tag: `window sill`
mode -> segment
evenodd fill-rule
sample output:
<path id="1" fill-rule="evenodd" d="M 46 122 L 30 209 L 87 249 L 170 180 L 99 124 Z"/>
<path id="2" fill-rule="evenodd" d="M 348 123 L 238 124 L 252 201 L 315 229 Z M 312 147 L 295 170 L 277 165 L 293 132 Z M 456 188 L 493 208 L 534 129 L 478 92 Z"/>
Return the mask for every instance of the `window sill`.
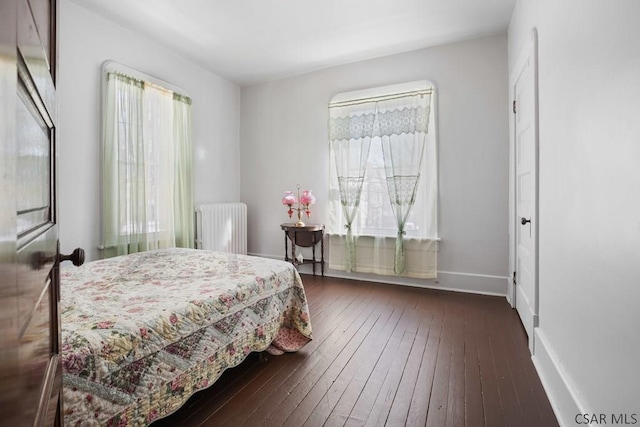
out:
<path id="1" fill-rule="evenodd" d="M 405 234 L 405 240 L 428 240 L 440 242 L 442 240 L 441 237 L 428 237 L 406 236 Z M 395 235 L 391 236 L 387 235 L 387 236 L 374 235 L 368 234 L 360 234 L 358 235 L 354 235 L 354 237 L 374 238 L 393 239 L 395 240 L 396 236 Z M 328 236 L 345 237 L 347 233 L 334 233 L 326 232 L 325 234 Z"/>

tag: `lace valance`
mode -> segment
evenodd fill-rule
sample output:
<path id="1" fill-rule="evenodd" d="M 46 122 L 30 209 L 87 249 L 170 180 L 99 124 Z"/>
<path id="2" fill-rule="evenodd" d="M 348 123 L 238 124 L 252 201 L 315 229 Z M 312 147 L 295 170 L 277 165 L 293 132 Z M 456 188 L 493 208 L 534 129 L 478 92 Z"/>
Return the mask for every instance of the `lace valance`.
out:
<path id="1" fill-rule="evenodd" d="M 353 115 L 345 117 L 332 117 L 330 120 L 330 141 L 341 140 L 358 139 L 366 137 L 378 137 L 407 134 L 424 133 L 428 133 L 428 127 L 430 107 L 418 106 L 414 108 L 407 108 L 392 110 L 384 112 L 373 112 L 357 115 Z"/>

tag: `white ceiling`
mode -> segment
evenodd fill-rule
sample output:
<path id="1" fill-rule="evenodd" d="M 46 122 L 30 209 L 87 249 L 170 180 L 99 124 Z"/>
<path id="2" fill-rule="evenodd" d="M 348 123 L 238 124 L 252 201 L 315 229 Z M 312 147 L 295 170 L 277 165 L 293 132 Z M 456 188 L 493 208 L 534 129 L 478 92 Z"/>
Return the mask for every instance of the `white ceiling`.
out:
<path id="1" fill-rule="evenodd" d="M 288 76 L 337 65 L 506 31 L 516 0 L 73 0 L 74 2 L 102 15 L 109 19 L 181 54 L 220 76 L 242 85 Z"/>

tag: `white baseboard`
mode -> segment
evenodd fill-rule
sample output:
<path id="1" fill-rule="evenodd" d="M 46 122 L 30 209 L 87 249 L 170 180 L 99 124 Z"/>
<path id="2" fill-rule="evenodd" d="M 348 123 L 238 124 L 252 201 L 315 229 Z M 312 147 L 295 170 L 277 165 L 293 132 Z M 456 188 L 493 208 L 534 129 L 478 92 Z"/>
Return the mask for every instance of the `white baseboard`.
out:
<path id="1" fill-rule="evenodd" d="M 544 334 L 539 328 L 534 328 L 535 340 L 535 353 L 532 357 L 533 362 L 557 419 L 560 426 L 572 426 L 576 425 L 575 417 L 578 414 L 590 413 L 579 402 L 575 388 L 570 383 L 559 361 Z"/>
<path id="2" fill-rule="evenodd" d="M 509 278 L 505 276 L 500 276 L 468 273 L 444 271 L 438 271 L 437 288 L 480 294 L 506 297 Z"/>
<path id="3" fill-rule="evenodd" d="M 346 273 L 345 271 L 328 269 L 328 264 L 325 260 L 325 276 L 374 282 L 426 288 L 470 293 L 486 295 L 506 297 L 509 278 L 505 276 L 499 276 L 458 272 L 442 271 L 438 271 L 438 279 L 418 279 L 362 273 Z M 277 256 L 266 254 L 262 254 L 250 253 L 249 255 L 266 258 L 282 260 L 283 256 Z M 312 265 L 303 265 L 298 268 L 301 273 L 312 274 Z M 316 274 L 319 274 L 319 266 L 316 265 Z"/>

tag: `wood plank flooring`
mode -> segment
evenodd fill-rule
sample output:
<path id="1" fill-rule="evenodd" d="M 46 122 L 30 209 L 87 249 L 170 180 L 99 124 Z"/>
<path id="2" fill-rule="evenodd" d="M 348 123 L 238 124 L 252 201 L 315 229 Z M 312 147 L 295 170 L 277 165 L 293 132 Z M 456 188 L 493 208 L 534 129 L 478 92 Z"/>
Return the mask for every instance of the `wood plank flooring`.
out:
<path id="1" fill-rule="evenodd" d="M 302 275 L 310 309 L 314 339 L 299 352 L 280 356 L 250 357 L 238 367 L 228 370 L 212 387 L 196 394 L 176 413 L 155 423 L 153 427 L 183 426 L 437 426 L 558 426 L 557 422 L 530 358 L 526 336 L 516 312 L 501 298 Z"/>

